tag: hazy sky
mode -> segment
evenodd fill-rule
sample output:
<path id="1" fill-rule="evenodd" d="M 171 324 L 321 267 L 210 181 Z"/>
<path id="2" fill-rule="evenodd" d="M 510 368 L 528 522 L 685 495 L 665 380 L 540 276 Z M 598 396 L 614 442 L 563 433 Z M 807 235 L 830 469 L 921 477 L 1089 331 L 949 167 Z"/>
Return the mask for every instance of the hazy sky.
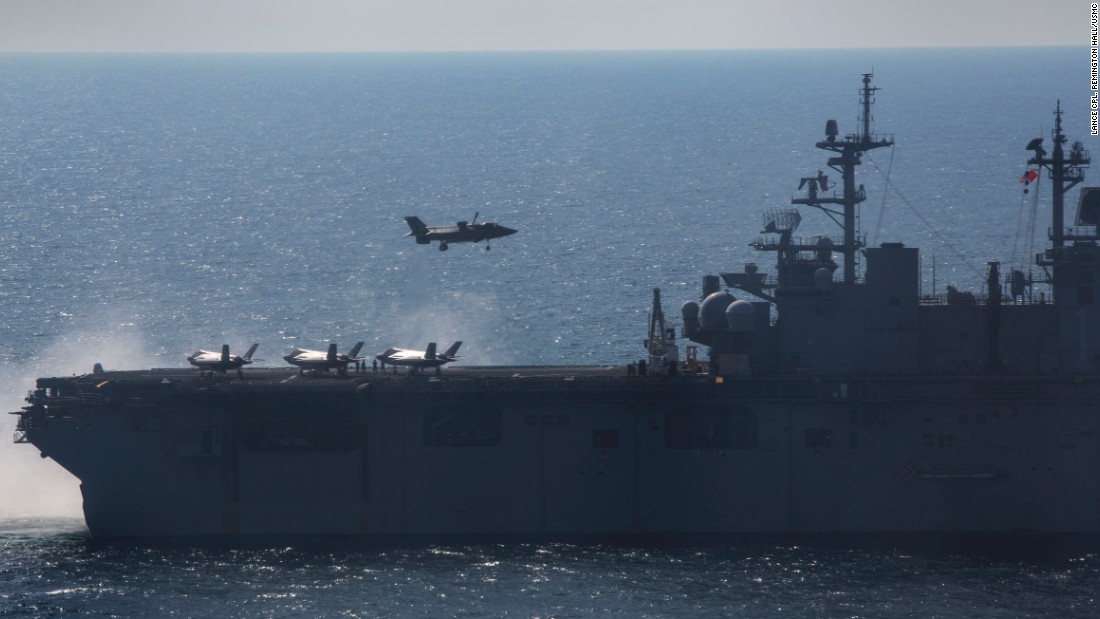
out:
<path id="1" fill-rule="evenodd" d="M 1046 45 L 1089 45 L 1089 2 L 1077 0 L 711 0 L 0 0 L 0 52 L 33 51 L 98 52 L 183 52 L 527 50 L 692 49 Z"/>

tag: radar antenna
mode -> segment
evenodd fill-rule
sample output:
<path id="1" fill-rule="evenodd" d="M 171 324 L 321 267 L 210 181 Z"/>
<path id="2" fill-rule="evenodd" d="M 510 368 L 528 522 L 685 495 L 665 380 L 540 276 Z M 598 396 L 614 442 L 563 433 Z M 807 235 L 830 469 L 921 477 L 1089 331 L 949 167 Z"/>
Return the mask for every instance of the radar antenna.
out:
<path id="1" fill-rule="evenodd" d="M 801 215 L 797 209 L 774 209 L 764 213 L 764 227 L 761 233 L 768 233 L 789 234 L 796 230 L 800 224 L 801 220 Z"/>

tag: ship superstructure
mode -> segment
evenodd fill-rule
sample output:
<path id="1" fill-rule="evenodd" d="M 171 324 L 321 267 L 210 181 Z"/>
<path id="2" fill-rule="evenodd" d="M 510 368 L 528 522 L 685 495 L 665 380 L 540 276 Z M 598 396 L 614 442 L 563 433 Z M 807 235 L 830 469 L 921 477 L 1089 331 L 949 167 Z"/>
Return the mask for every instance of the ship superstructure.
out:
<path id="1" fill-rule="evenodd" d="M 1067 149 L 1057 110 L 1050 156 L 1040 140 L 1032 140 L 1030 165 L 1048 172 L 1055 196 L 1050 248 L 1036 258 L 1052 294 L 1028 294 L 1029 280 L 989 262 L 985 290 L 921 296 L 918 250 L 894 242 L 867 248 L 857 226 L 857 208 L 866 196 L 855 175 L 863 153 L 892 145 L 892 138 L 871 134 L 872 75 L 863 79 L 861 128 L 843 138 L 832 120 L 818 148 L 829 152 L 828 167 L 839 174 L 839 188 L 822 172 L 803 178 L 794 206 L 824 211 L 842 228 L 840 238 L 795 236 L 803 215 L 796 209 L 772 210 L 754 247 L 777 256 L 774 278 L 749 263 L 741 272 L 704 276 L 703 297 L 683 304 L 683 335 L 692 341 L 683 360 L 655 289 L 643 361 L 628 367 L 450 367 L 439 376 L 365 372 L 301 375 L 290 369 L 247 369 L 237 378 L 184 370 L 100 372 L 78 377 L 39 379 L 19 419 L 17 442 L 31 443 L 80 478 L 87 522 L 94 535 L 409 534 L 599 534 L 693 532 L 1100 531 L 1100 322 L 1094 297 L 1100 265 L 1097 207 L 1083 199 L 1074 228 L 1063 227 L 1064 195 L 1081 181 L 1090 156 L 1078 142 Z"/>
<path id="2" fill-rule="evenodd" d="M 854 171 L 865 151 L 893 145 L 893 138 L 876 136 L 869 130 L 874 91 L 869 73 L 863 78 L 861 131 L 839 139 L 836 121 L 826 123 L 826 139 L 815 146 L 833 154 L 826 163 L 841 176 L 838 189 L 823 172 L 800 179 L 806 197 L 793 198 L 791 204 L 816 208 L 828 214 L 842 229 L 843 240 L 838 245 L 828 236 L 794 237 L 802 218 L 798 210 L 779 210 L 767 213 L 762 234 L 750 244 L 756 249 L 777 254 L 775 277 L 764 275 L 753 262 L 737 273 L 720 273 L 727 286 L 753 295 L 737 302 L 729 292 L 718 290 L 718 277 L 705 279 L 702 304 L 690 300 L 682 308 L 686 336 L 711 348 L 712 371 L 718 374 L 778 374 L 804 372 L 874 376 L 957 374 L 961 373 L 1047 375 L 1069 372 L 1097 372 L 1099 358 L 1087 351 L 1100 351 L 1100 309 L 1092 302 L 1097 273 L 1096 220 L 1068 229 L 1063 226 L 1064 195 L 1081 180 L 1090 157 L 1079 142 L 1066 152 L 1060 108 L 1055 112 L 1054 153 L 1048 158 L 1038 138 L 1027 145 L 1035 154 L 1028 163 L 1046 169 L 1052 182 L 1053 200 L 1052 248 L 1035 258 L 1053 295 L 1031 294 L 1032 282 L 1016 271 L 1001 275 L 999 262 L 989 262 L 985 289 L 974 294 L 949 287 L 945 295 L 920 295 L 920 251 L 895 242 L 867 248 L 857 226 L 857 206 L 866 198 L 863 186 L 856 183 Z M 843 268 L 838 278 L 834 252 L 841 253 Z M 862 279 L 857 278 L 860 257 L 866 263 Z"/>

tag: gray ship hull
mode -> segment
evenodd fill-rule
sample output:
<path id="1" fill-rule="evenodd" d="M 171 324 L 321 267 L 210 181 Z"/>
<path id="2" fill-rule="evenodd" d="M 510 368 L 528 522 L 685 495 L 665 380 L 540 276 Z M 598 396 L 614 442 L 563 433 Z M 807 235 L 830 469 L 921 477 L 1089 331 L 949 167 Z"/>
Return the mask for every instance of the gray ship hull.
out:
<path id="1" fill-rule="evenodd" d="M 516 534 L 587 535 L 653 533 L 810 533 L 972 531 L 1100 532 L 1100 417 L 1095 405 L 1100 379 L 934 377 L 860 380 L 815 375 L 745 381 L 679 376 L 627 376 L 626 370 L 607 368 L 473 368 L 436 379 L 365 375 L 304 380 L 282 371 L 250 373 L 249 380 L 201 379 L 188 372 L 120 373 L 75 379 L 41 379 L 35 404 L 24 415 L 24 438 L 80 478 L 88 527 L 96 536 Z"/>

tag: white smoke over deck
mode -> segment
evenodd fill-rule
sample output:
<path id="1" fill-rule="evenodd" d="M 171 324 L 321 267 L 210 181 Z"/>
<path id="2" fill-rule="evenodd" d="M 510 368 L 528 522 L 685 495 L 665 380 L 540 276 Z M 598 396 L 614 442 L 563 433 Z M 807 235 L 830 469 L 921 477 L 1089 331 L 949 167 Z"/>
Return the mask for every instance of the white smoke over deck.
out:
<path id="1" fill-rule="evenodd" d="M 87 320 L 88 325 L 50 341 L 32 356 L 17 365 L 5 368 L 0 383 L 0 413 L 15 412 L 25 405 L 24 398 L 34 387 L 36 378 L 48 376 L 64 376 L 89 373 L 96 362 L 108 369 L 134 369 L 156 365 L 156 358 L 148 352 L 144 339 L 136 325 L 120 321 L 120 313 L 107 311 Z M 78 480 L 52 460 L 42 459 L 34 445 L 13 443 L 17 416 L 4 414 L 0 420 L 0 518 L 53 517 L 82 517 L 82 502 Z"/>
<path id="2" fill-rule="evenodd" d="M 498 365 L 515 363 L 523 359 L 527 336 L 506 314 L 516 312 L 491 291 L 496 285 L 477 291 L 449 289 L 422 252 L 416 252 L 405 270 L 405 289 L 393 298 L 389 311 L 379 312 L 367 319 L 365 327 L 376 336 L 361 353 L 369 358 L 390 346 L 423 350 L 429 342 L 436 342 L 439 351 L 462 339 L 459 365 Z M 17 411 L 26 404 L 23 399 L 40 377 L 88 374 L 97 362 L 107 370 L 181 366 L 183 356 L 191 351 L 185 342 L 172 358 L 157 356 L 136 324 L 131 308 L 124 310 L 104 310 L 81 320 L 69 332 L 53 338 L 41 337 L 44 346 L 19 363 L 6 367 L 0 380 L 0 413 Z M 17 416 L 0 414 L 0 518 L 53 517 L 82 517 L 79 481 L 51 459 L 42 459 L 34 445 L 13 443 Z M 279 366 L 279 351 L 261 341 L 261 350 L 267 345 L 268 366 Z M 249 345 L 248 337 L 225 335 L 222 340 L 241 347 Z M 340 342 L 340 349 L 345 352 L 353 342 Z M 199 345 L 218 349 L 220 342 Z"/>
<path id="3" fill-rule="evenodd" d="M 405 283 L 401 295 L 394 300 L 393 309 L 376 324 L 380 346 L 424 350 L 429 342 L 435 342 L 440 353 L 457 340 L 463 341 L 458 363 L 466 365 L 504 365 L 520 361 L 523 343 L 518 332 L 509 327 L 510 322 L 502 314 L 506 309 L 491 289 L 496 287 L 487 283 L 484 289 L 476 291 L 455 291 L 447 287 L 446 278 L 432 271 L 433 267 L 426 252 L 414 252 L 405 271 Z M 492 273 L 492 269 L 485 269 L 487 277 Z M 460 244 L 455 248 L 468 249 Z"/>

